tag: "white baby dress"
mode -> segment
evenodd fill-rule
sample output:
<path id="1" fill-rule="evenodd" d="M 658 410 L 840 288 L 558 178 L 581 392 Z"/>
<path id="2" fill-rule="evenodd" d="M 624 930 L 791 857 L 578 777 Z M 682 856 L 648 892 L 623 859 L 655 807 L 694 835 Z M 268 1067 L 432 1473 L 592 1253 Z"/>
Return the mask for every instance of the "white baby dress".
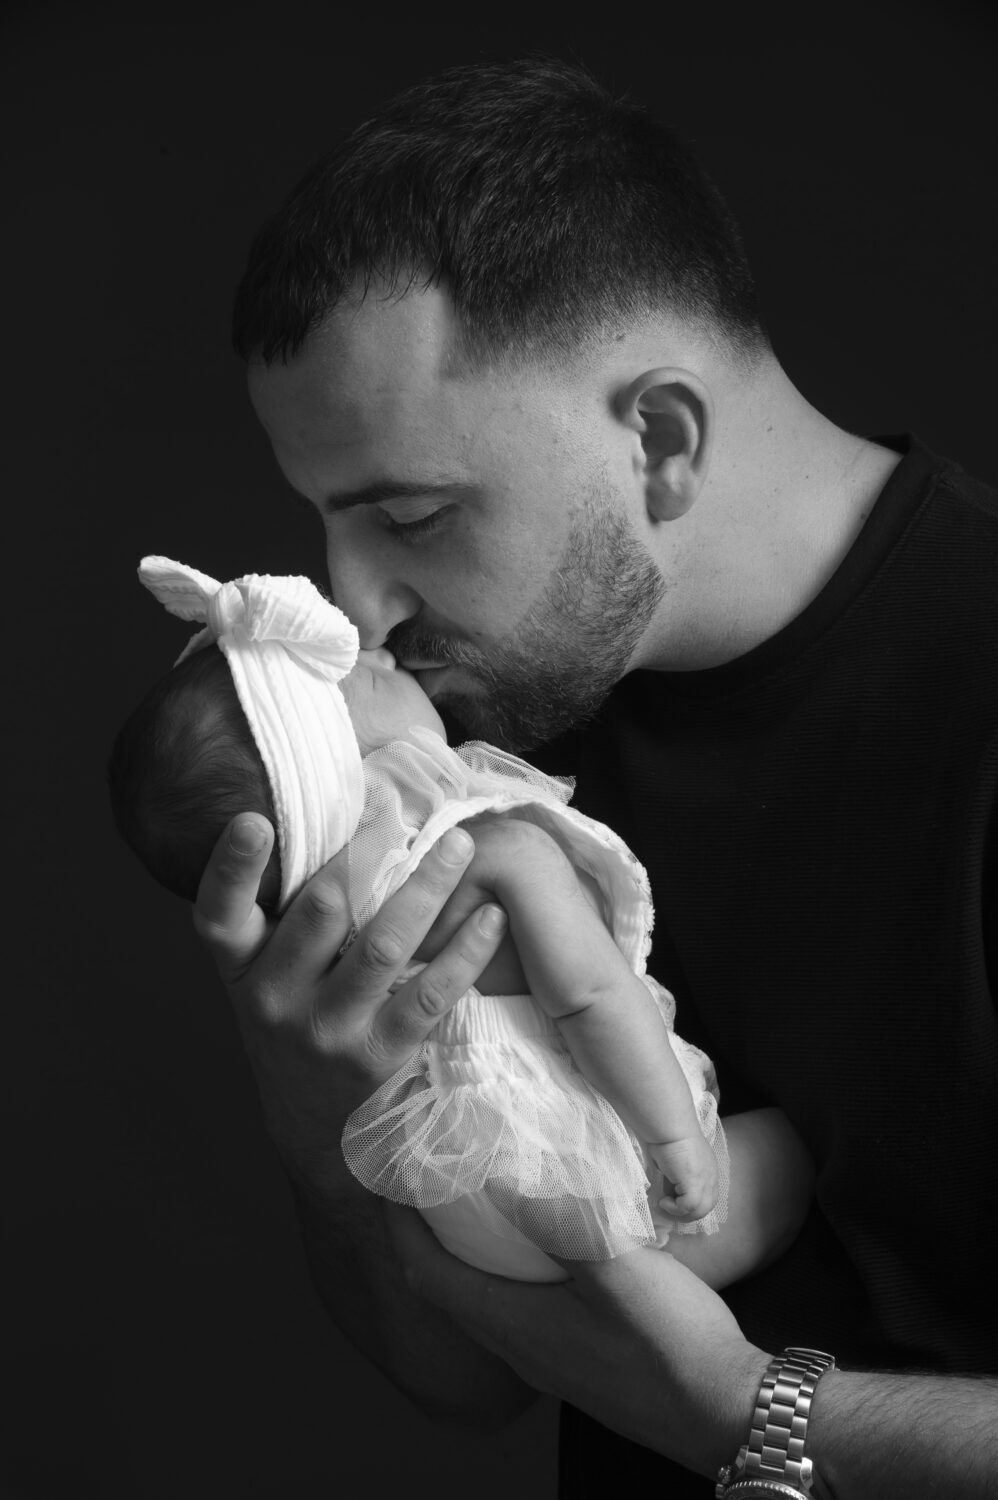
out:
<path id="1" fill-rule="evenodd" d="M 647 874 L 613 831 L 568 807 L 573 783 L 547 777 L 526 763 L 477 741 L 454 748 L 427 728 L 365 757 L 365 808 L 350 847 L 350 890 L 355 929 L 362 928 L 448 828 L 486 811 L 511 813 L 541 825 L 598 885 L 608 926 L 623 955 L 652 992 L 692 1093 L 701 1128 L 718 1161 L 720 1192 L 710 1216 L 681 1226 L 657 1208 L 664 1184 L 654 1163 L 614 1110 L 584 1079 L 552 1020 L 529 995 L 487 996 L 472 988 L 444 1017 L 414 1057 L 349 1118 L 341 1141 L 349 1170 L 373 1193 L 418 1208 L 446 1248 L 479 1268 L 529 1282 L 563 1280 L 566 1273 L 544 1251 L 579 1260 L 605 1260 L 642 1245 L 663 1245 L 670 1232 L 714 1232 L 726 1214 L 728 1163 L 712 1064 L 704 1054 L 673 1033 L 674 999 L 645 973 L 653 916 Z"/>

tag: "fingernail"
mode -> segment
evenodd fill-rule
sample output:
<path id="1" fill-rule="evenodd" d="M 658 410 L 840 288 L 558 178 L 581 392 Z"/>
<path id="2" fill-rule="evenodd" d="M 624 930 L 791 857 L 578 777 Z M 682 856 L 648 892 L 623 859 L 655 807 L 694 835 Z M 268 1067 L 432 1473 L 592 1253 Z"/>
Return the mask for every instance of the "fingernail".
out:
<path id="1" fill-rule="evenodd" d="M 229 834 L 229 844 L 232 850 L 238 854 L 246 856 L 257 853 L 263 847 L 267 836 L 265 827 L 256 820 L 248 817 L 238 819 L 232 824 Z"/>
<path id="2" fill-rule="evenodd" d="M 462 829 L 453 829 L 448 831 L 441 841 L 440 847 L 441 855 L 445 862 L 456 865 L 465 862 L 470 855 L 473 845 L 471 838 Z"/>
<path id="3" fill-rule="evenodd" d="M 505 928 L 507 924 L 507 917 L 505 911 L 499 906 L 485 906 L 479 914 L 479 923 L 481 931 L 487 936 L 492 937 L 499 935 Z"/>

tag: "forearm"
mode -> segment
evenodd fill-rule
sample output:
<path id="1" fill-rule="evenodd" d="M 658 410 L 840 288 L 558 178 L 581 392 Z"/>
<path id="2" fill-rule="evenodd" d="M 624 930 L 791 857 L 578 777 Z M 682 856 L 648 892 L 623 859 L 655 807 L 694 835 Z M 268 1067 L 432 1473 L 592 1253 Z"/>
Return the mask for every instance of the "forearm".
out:
<path id="1" fill-rule="evenodd" d="M 822 1376 L 811 1408 L 805 1449 L 819 1479 L 813 1494 L 820 1500 L 981 1500 L 998 1495 L 998 1379 L 885 1372 L 833 1371 Z M 698 1371 L 700 1386 L 685 1373 L 659 1392 L 659 1403 L 670 1399 L 682 1418 L 660 1437 L 646 1415 L 629 1433 L 619 1420 L 609 1423 L 708 1478 L 715 1478 L 722 1464 L 729 1464 L 749 1435 L 766 1356 L 747 1343 L 721 1349 Z M 666 1353 L 661 1365 L 668 1369 L 672 1356 Z"/>
<path id="2" fill-rule="evenodd" d="M 833 1370 L 821 1378 L 812 1409 L 807 1444 L 808 1453 L 835 1500 L 906 1500 L 915 1495 L 946 1500 L 976 1500 L 998 1493 L 998 1379 Z"/>
<path id="3" fill-rule="evenodd" d="M 424 1413 L 435 1419 L 474 1429 L 494 1430 L 513 1420 L 537 1397 L 504 1363 L 465 1335 L 446 1314 L 413 1294 L 407 1286 L 385 1227 L 381 1201 L 350 1180 L 321 1195 L 298 1182 L 293 1185 L 304 1247 L 314 1285 L 326 1311 L 345 1337 Z"/>
<path id="4" fill-rule="evenodd" d="M 637 979 L 627 993 L 603 996 L 583 1010 L 556 1019 L 560 1031 L 581 1071 L 627 1122 L 639 1138 L 647 1142 L 667 1142 L 691 1135 L 699 1128 L 689 1085 L 671 1046 L 667 1030 L 644 986 Z"/>
<path id="5" fill-rule="evenodd" d="M 601 987 L 597 993 L 568 993 L 537 912 L 544 909 L 528 885 L 520 884 L 500 892 L 510 919 L 510 929 L 535 999 L 555 1023 L 581 1072 L 616 1110 L 640 1139 L 647 1142 L 672 1141 L 692 1134 L 699 1128 L 690 1088 L 670 1042 L 665 1023 L 644 982 L 621 963 L 618 984 L 611 988 Z"/>

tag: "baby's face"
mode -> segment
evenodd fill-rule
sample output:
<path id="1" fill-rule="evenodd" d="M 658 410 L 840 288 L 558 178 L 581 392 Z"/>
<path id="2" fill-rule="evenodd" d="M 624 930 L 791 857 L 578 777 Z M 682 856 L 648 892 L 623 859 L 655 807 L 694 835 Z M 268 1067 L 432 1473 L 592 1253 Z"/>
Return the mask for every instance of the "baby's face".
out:
<path id="1" fill-rule="evenodd" d="M 396 667 L 394 657 L 386 649 L 360 651 L 354 668 L 340 682 L 360 748 L 362 756 L 393 740 L 406 740 L 410 728 L 417 726 L 433 730 L 447 739 L 443 722 L 413 675 Z"/>

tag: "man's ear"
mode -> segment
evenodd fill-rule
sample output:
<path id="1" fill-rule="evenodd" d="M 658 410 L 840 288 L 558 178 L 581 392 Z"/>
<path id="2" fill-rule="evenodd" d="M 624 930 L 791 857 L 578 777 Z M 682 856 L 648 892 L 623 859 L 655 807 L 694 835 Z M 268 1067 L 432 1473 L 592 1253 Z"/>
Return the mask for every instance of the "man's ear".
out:
<path id="1" fill-rule="evenodd" d="M 713 405 L 709 390 L 698 377 L 683 369 L 664 367 L 646 370 L 621 391 L 617 404 L 618 415 L 640 437 L 640 452 L 636 460 L 644 486 L 649 515 L 662 522 L 677 519 L 687 513 L 697 497 L 706 476 L 713 433 Z"/>

